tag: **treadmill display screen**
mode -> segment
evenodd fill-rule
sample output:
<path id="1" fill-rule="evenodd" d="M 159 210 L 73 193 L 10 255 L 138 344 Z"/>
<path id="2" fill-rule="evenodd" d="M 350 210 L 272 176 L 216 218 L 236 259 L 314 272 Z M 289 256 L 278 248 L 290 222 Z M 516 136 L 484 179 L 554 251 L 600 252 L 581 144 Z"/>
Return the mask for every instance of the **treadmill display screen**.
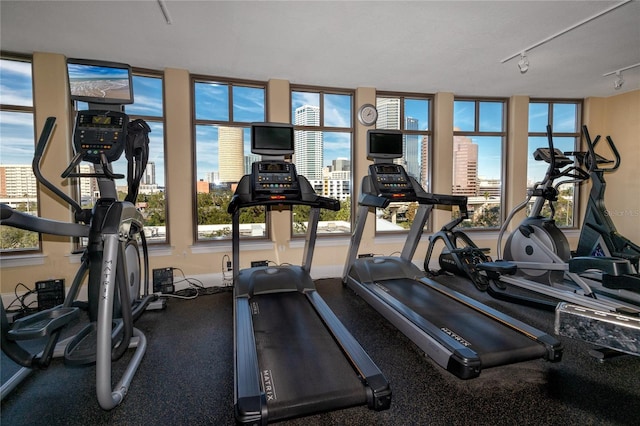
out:
<path id="1" fill-rule="evenodd" d="M 401 132 L 397 130 L 393 130 L 383 129 L 379 130 L 369 130 L 367 134 L 367 157 L 373 159 L 390 159 L 403 157 L 403 136 Z"/>
<path id="2" fill-rule="evenodd" d="M 377 173 L 388 174 L 399 174 L 402 172 L 401 171 L 397 165 L 376 165 L 376 169 Z"/>

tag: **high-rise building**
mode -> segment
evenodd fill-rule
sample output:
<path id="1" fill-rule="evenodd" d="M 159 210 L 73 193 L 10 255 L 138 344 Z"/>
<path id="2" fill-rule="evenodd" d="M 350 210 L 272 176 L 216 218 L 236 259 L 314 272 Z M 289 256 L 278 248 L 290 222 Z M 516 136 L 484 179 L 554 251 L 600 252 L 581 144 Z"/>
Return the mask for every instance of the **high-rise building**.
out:
<path id="1" fill-rule="evenodd" d="M 424 135 L 426 136 L 422 136 L 421 153 L 421 162 L 420 171 L 421 169 L 420 177 L 421 175 L 420 183 L 424 188 L 429 189 L 429 172 L 428 168 L 429 162 L 429 151 L 428 136 Z"/>
<path id="2" fill-rule="evenodd" d="M 321 131 L 295 131 L 295 145 L 294 162 L 296 166 L 297 173 L 304 176 L 309 180 L 318 179 L 322 179 L 323 155 L 323 136 Z M 318 106 L 304 105 L 295 109 L 294 118 L 294 125 L 320 126 L 320 112 Z"/>
<path id="3" fill-rule="evenodd" d="M 378 117 L 376 123 L 376 127 L 380 129 L 400 129 L 400 98 L 378 98 L 376 104 L 378 112 Z"/>
<path id="4" fill-rule="evenodd" d="M 216 184 L 220 182 L 220 177 L 219 172 L 206 172 L 205 175 L 204 181 L 211 183 L 216 183 Z"/>
<path id="5" fill-rule="evenodd" d="M 141 184 L 148 185 L 152 185 L 156 183 L 155 170 L 155 163 L 151 161 L 147 163 L 141 183 Z"/>
<path id="6" fill-rule="evenodd" d="M 0 198 L 37 198 L 37 182 L 31 165 L 24 165 L 14 164 L 0 166 Z"/>
<path id="7" fill-rule="evenodd" d="M 244 174 L 243 129 L 239 127 L 234 127 L 218 126 L 218 154 L 219 174 L 220 182 L 225 183 L 238 183 Z"/>
<path id="8" fill-rule="evenodd" d="M 479 185 L 478 176 L 478 145 L 474 143 L 471 139 L 465 136 L 454 136 L 453 151 L 453 184 L 452 193 L 456 195 L 461 195 L 474 196 L 478 195 L 478 189 Z"/>
<path id="9" fill-rule="evenodd" d="M 420 135 L 414 134 L 405 134 L 403 137 L 403 150 L 406 161 L 406 169 L 408 174 L 416 179 L 416 180 L 421 181 L 420 168 Z M 418 119 L 410 117 L 405 117 L 405 130 L 418 130 L 419 126 Z"/>
<path id="10" fill-rule="evenodd" d="M 351 168 L 349 159 L 345 158 L 339 158 L 332 160 L 332 165 L 331 170 L 332 172 L 343 171 L 351 171 Z"/>

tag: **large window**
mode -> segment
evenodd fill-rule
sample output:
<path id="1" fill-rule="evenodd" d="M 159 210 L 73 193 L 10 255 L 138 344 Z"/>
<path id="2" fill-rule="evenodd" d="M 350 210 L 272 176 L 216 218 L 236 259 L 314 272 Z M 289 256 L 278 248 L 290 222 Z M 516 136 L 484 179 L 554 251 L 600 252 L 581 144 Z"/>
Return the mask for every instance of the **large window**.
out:
<path id="1" fill-rule="evenodd" d="M 293 158 L 298 174 L 305 176 L 318 194 L 339 200 L 341 209 L 337 212 L 325 210 L 321 210 L 318 234 L 332 234 L 349 233 L 351 229 L 352 145 L 353 126 L 352 122 L 353 92 L 333 89 L 292 88 L 291 96 L 292 104 L 292 121 L 295 131 L 295 152 Z M 309 206 L 293 206 L 293 233 L 298 235 L 306 232 L 309 213 Z"/>
<path id="2" fill-rule="evenodd" d="M 266 84 L 256 82 L 242 82 L 210 79 L 205 77 L 193 77 L 192 82 L 194 105 L 195 131 L 195 192 L 197 223 L 196 240 L 201 241 L 231 238 L 231 216 L 227 212 L 227 207 L 237 184 L 243 175 L 250 173 L 251 164 L 261 157 L 250 153 L 250 122 L 264 122 L 266 118 L 265 103 Z M 241 237 L 266 237 L 267 233 L 264 207 L 254 207 L 242 210 L 240 217 L 240 229 Z"/>
<path id="3" fill-rule="evenodd" d="M 32 69 L 30 61 L 4 57 L 0 59 L 0 80 L 1 84 L 0 105 L 0 201 L 28 214 L 38 215 L 38 204 L 37 183 L 31 167 L 35 146 L 32 83 Z M 0 226 L 0 250 L 3 254 L 14 251 L 35 250 L 40 249 L 39 234 L 5 226 Z"/>
<path id="4" fill-rule="evenodd" d="M 432 97 L 427 95 L 413 94 L 402 94 L 378 92 L 376 102 L 378 117 L 376 124 L 376 129 L 388 129 L 401 130 L 403 134 L 403 157 L 395 161 L 403 166 L 409 175 L 415 178 L 427 192 L 430 185 L 429 154 L 429 141 L 432 135 L 431 124 Z M 376 232 L 393 232 L 408 230 L 413 222 L 418 206 L 416 202 L 410 203 L 390 203 L 388 207 L 377 211 Z"/>
<path id="5" fill-rule="evenodd" d="M 506 101 L 499 99 L 471 99 L 457 98 L 454 102 L 453 180 L 452 185 L 452 194 L 467 196 L 471 220 L 463 222 L 460 226 L 479 228 L 498 228 L 501 223 L 501 203 L 503 187 L 503 147 L 506 136 Z"/>
<path id="6" fill-rule="evenodd" d="M 532 187 L 543 179 L 547 170 L 548 163 L 534 160 L 533 152 L 538 148 L 544 148 L 549 146 L 547 134 L 547 125 L 551 125 L 554 148 L 558 148 L 561 152 L 571 152 L 579 150 L 581 133 L 581 102 L 576 100 L 530 100 L 529 107 L 528 159 L 527 168 L 527 186 Z M 578 185 L 571 183 L 558 186 L 559 193 L 558 200 L 555 204 L 555 213 L 554 217 L 558 226 L 569 227 L 574 226 L 576 203 L 578 195 Z M 542 215 L 550 215 L 550 210 L 546 204 Z M 531 204 L 526 211 L 530 212 Z"/>

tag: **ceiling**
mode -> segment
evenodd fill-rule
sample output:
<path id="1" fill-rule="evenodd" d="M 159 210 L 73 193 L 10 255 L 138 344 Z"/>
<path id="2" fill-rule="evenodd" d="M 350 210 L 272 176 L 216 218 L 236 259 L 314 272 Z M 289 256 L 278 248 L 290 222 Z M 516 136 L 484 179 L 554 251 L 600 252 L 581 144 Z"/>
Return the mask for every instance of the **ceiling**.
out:
<path id="1" fill-rule="evenodd" d="M 265 81 L 272 78 L 287 79 L 293 84 L 329 86 L 343 88 L 374 87 L 379 90 L 430 93 L 449 92 L 464 96 L 500 96 L 523 95 L 559 98 L 607 97 L 640 88 L 640 66 L 623 72 L 624 84 L 620 90 L 614 90 L 615 75 L 602 77 L 606 73 L 640 63 L 640 1 L 634 0 L 528 51 L 529 71 L 522 75 L 518 68 L 519 52 L 624 1 L 176 1 L 164 1 L 172 23 L 167 25 L 158 1 L 17 1 L 1 0 L 0 5 L 0 48 L 7 52 L 30 53 L 35 51 L 60 53 L 69 57 L 110 60 L 150 69 L 181 68 L 197 74 Z M 517 55 L 503 64 L 502 59 Z"/>

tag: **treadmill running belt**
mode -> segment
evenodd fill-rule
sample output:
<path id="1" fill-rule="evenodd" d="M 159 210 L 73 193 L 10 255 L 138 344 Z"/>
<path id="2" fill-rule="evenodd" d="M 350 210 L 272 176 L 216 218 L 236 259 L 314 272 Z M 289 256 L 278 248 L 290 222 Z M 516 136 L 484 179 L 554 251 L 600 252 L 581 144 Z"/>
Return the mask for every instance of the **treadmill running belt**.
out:
<path id="1" fill-rule="evenodd" d="M 304 294 L 296 292 L 257 295 L 250 299 L 258 361 L 263 389 L 266 395 L 269 419 L 275 420 L 343 407 L 366 404 L 365 386 Z"/>
<path id="2" fill-rule="evenodd" d="M 434 325 L 438 328 L 461 338 L 468 343 L 468 347 L 478 354 L 484 368 L 518 362 L 543 357 L 546 353 L 545 347 L 527 336 L 504 325 L 500 322 L 417 281 L 409 279 L 392 279 L 375 283 L 383 287 L 400 302 Z"/>

